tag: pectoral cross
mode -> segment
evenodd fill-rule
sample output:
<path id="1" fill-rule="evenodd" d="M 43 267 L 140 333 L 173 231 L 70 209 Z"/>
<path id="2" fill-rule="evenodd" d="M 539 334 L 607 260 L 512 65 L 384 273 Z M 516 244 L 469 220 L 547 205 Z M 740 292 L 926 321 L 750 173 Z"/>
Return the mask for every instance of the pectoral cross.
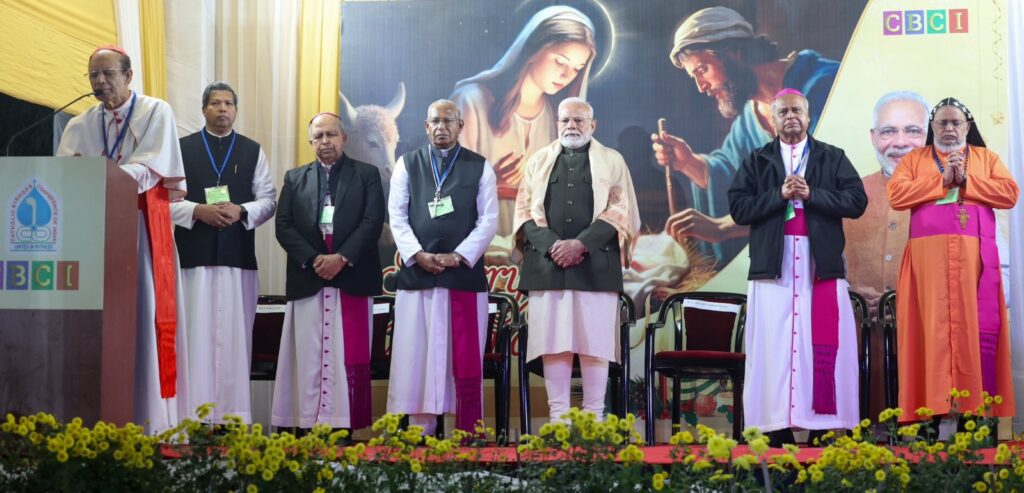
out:
<path id="1" fill-rule="evenodd" d="M 962 229 L 966 231 L 966 227 L 969 216 L 966 212 L 965 207 L 961 206 L 957 215 L 957 218 L 959 221 Z"/>

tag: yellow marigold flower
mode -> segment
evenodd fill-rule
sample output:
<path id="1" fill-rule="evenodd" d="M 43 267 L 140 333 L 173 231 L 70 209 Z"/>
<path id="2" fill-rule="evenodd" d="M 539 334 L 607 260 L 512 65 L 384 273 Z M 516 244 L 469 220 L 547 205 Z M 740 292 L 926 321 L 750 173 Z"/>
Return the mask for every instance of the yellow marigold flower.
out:
<path id="1" fill-rule="evenodd" d="M 273 479 L 274 475 L 273 471 L 269 470 L 270 469 L 266 469 L 262 472 L 261 476 L 264 481 L 270 481 Z"/>
<path id="2" fill-rule="evenodd" d="M 799 453 L 799 447 L 793 444 L 783 444 L 783 448 L 788 452 L 791 454 L 795 455 L 795 454 Z"/>
<path id="3" fill-rule="evenodd" d="M 1000 469 L 998 473 L 998 477 L 1002 480 L 1005 480 L 1009 478 L 1009 470 L 1004 468 L 1005 469 Z"/>
<path id="4" fill-rule="evenodd" d="M 705 459 L 694 460 L 693 467 L 693 471 L 700 471 L 711 468 L 712 466 L 711 462 L 710 462 Z"/>
<path id="5" fill-rule="evenodd" d="M 570 433 L 568 429 L 563 428 L 559 428 L 555 433 L 556 440 L 561 441 L 565 441 L 569 439 Z"/>
<path id="6" fill-rule="evenodd" d="M 970 391 L 966 389 L 959 391 L 959 397 L 964 398 L 969 398 L 971 394 L 970 395 Z"/>
<path id="7" fill-rule="evenodd" d="M 821 470 L 816 470 L 811 472 L 810 477 L 812 483 L 817 483 L 823 480 L 824 478 L 824 474 Z"/>
<path id="8" fill-rule="evenodd" d="M 253 484 L 249 484 L 246 488 L 246 492 L 249 493 L 257 493 L 259 490 L 257 486 Z"/>
<path id="9" fill-rule="evenodd" d="M 760 455 L 764 453 L 768 450 L 769 446 L 767 437 L 761 436 L 763 437 L 756 438 L 748 442 L 750 448 L 756 455 Z"/>
<path id="10" fill-rule="evenodd" d="M 758 459 L 754 456 L 749 454 L 745 454 L 738 457 L 733 460 L 733 463 L 735 466 L 748 471 L 752 469 L 755 465 L 759 463 Z"/>
<path id="11" fill-rule="evenodd" d="M 808 478 L 808 475 L 806 470 L 800 470 L 798 473 L 797 478 L 795 482 L 798 484 L 804 483 Z"/>
<path id="12" fill-rule="evenodd" d="M 865 418 L 866 419 L 862 419 L 860 423 L 859 423 L 862 428 L 866 428 L 870 427 L 871 423 L 871 421 L 869 419 Z"/>
<path id="13" fill-rule="evenodd" d="M 410 466 L 410 470 L 415 473 L 419 473 L 422 472 L 422 465 L 420 461 L 418 460 L 412 460 L 409 462 Z"/>
<path id="14" fill-rule="evenodd" d="M 974 489 L 978 492 L 984 493 L 984 492 L 988 491 L 988 486 L 982 481 L 978 481 L 974 483 Z"/>
<path id="15" fill-rule="evenodd" d="M 964 425 L 964 429 L 965 429 L 969 431 L 974 431 L 976 428 L 976 422 L 973 420 L 968 420 Z"/>
<path id="16" fill-rule="evenodd" d="M 954 398 L 959 397 L 959 391 L 956 387 L 952 387 L 950 391 L 950 396 Z"/>
<path id="17" fill-rule="evenodd" d="M 661 491 L 665 485 L 665 477 L 666 477 L 664 473 L 657 473 L 652 476 L 652 488 L 657 491 Z"/>
<path id="18" fill-rule="evenodd" d="M 884 470 L 878 469 L 880 470 L 876 470 L 875 475 L 875 479 L 880 482 L 885 481 L 886 477 L 886 474 Z"/>
<path id="19" fill-rule="evenodd" d="M 1002 396 L 998 395 L 995 395 L 993 398 L 993 402 L 997 405 L 999 405 L 1003 403 L 1003 399 Z"/>
<path id="20" fill-rule="evenodd" d="M 62 462 L 62 463 L 67 461 L 69 457 L 66 451 L 61 451 L 56 454 L 57 461 Z"/>
<path id="21" fill-rule="evenodd" d="M 326 490 L 322 487 L 316 487 L 313 491 L 313 493 L 326 493 Z"/>
<path id="22" fill-rule="evenodd" d="M 554 467 L 549 467 L 541 474 L 540 478 L 542 481 L 546 481 L 550 479 L 555 475 L 557 471 Z"/>

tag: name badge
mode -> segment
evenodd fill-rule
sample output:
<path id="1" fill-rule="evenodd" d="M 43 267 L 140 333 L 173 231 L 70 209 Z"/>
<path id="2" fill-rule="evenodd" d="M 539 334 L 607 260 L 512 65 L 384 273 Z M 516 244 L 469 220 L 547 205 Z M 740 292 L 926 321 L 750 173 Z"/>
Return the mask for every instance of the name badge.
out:
<path id="1" fill-rule="evenodd" d="M 957 202 L 959 199 L 959 195 L 960 187 L 954 187 L 949 189 L 947 195 L 943 199 L 939 199 L 936 203 L 936 205 L 941 205 L 953 203 Z"/>
<path id="2" fill-rule="evenodd" d="M 787 209 L 785 215 L 785 221 L 789 221 L 795 218 L 796 214 L 794 204 L 792 200 L 787 203 Z"/>
<path id="3" fill-rule="evenodd" d="M 333 224 L 333 219 L 335 207 L 333 205 L 329 205 L 324 207 L 321 215 L 320 222 L 323 224 Z"/>
<path id="4" fill-rule="evenodd" d="M 209 187 L 205 188 L 205 198 L 207 204 L 217 204 L 230 202 L 230 198 L 228 188 L 225 184 L 221 186 Z"/>
<path id="5" fill-rule="evenodd" d="M 454 212 L 453 204 L 450 196 L 446 196 L 438 200 L 431 201 L 427 203 L 428 210 L 431 218 L 437 218 Z"/>

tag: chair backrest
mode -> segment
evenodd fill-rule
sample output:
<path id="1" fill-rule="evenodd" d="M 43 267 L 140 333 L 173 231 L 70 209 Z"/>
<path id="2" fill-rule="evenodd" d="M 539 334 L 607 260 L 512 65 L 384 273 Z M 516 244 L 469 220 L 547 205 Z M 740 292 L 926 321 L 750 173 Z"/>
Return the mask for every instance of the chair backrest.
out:
<path id="1" fill-rule="evenodd" d="M 263 295 L 258 297 L 257 313 L 254 320 L 252 336 L 252 362 L 254 367 L 263 364 L 269 364 L 268 369 L 276 368 L 284 320 L 284 308 L 287 299 L 283 296 Z"/>
<path id="2" fill-rule="evenodd" d="M 371 361 L 377 363 L 389 363 L 391 355 L 393 327 L 394 323 L 395 307 L 395 296 L 385 295 L 374 297 L 373 308 L 372 336 L 371 349 Z"/>
<path id="3" fill-rule="evenodd" d="M 701 350 L 731 352 L 743 352 L 743 334 L 746 312 L 746 296 L 742 294 L 717 292 L 686 292 L 675 294 L 666 299 L 659 310 L 659 322 L 667 326 L 672 325 L 674 334 L 674 350 Z"/>
<path id="4" fill-rule="evenodd" d="M 870 339 L 870 334 L 869 334 L 871 323 L 870 313 L 866 299 L 861 295 L 853 291 L 849 291 L 849 296 L 853 311 L 855 324 L 857 332 L 858 348 L 858 359 L 863 365 L 865 356 L 871 349 L 865 346 Z"/>
<path id="5" fill-rule="evenodd" d="M 889 290 L 884 293 L 880 299 L 878 309 L 878 319 L 884 330 L 895 330 L 896 324 L 896 292 L 893 290 Z"/>
<path id="6" fill-rule="evenodd" d="M 519 307 L 513 296 L 503 293 L 491 293 L 488 297 L 488 328 L 486 333 L 485 352 L 502 354 L 509 350 L 510 339 L 509 335 L 514 328 L 518 326 L 520 319 Z"/>

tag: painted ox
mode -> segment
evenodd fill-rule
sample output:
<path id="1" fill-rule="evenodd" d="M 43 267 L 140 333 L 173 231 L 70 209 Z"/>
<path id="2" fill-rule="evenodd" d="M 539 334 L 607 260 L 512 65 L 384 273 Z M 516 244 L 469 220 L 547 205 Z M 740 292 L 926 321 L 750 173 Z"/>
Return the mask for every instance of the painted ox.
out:
<path id="1" fill-rule="evenodd" d="M 405 105 L 406 92 L 404 83 L 400 82 L 396 94 L 386 106 L 370 105 L 353 106 L 347 98 L 339 90 L 340 102 L 339 115 L 348 137 L 344 152 L 354 159 L 372 164 L 378 168 L 381 173 L 382 182 L 387 190 L 395 160 L 395 154 L 399 136 L 396 120 Z"/>

